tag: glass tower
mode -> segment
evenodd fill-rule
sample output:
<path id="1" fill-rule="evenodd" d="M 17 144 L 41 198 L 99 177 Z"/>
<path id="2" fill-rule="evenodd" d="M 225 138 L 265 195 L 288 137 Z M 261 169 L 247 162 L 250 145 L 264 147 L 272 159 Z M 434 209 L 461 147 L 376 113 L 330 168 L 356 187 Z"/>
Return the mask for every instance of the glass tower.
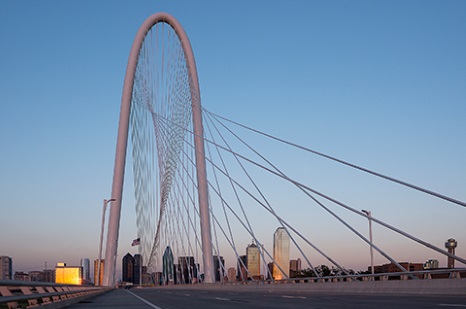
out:
<path id="1" fill-rule="evenodd" d="M 289 264 L 290 242 L 290 238 L 286 230 L 282 227 L 278 227 L 274 234 L 273 251 L 273 258 L 275 262 L 273 266 L 273 277 L 275 280 L 279 280 L 288 278 L 289 274 Z"/>

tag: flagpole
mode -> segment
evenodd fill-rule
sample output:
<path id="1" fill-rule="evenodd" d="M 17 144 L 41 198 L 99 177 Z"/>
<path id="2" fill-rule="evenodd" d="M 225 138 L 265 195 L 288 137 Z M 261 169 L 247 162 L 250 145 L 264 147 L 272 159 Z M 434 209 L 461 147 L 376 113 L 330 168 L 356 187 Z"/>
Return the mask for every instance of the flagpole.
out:
<path id="1" fill-rule="evenodd" d="M 142 285 L 142 256 L 140 251 L 142 250 L 138 249 L 139 255 L 139 285 L 140 289 Z M 131 245 L 132 246 L 139 246 L 140 244 L 140 239 L 139 237 L 135 239 L 134 239 Z"/>

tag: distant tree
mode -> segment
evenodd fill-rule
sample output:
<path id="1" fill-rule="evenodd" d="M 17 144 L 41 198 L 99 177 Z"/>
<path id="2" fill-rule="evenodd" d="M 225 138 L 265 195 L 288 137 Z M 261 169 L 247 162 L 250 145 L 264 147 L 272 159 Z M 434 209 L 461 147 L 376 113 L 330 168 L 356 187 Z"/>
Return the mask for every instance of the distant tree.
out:
<path id="1" fill-rule="evenodd" d="M 324 265 L 321 265 L 316 267 L 316 271 L 318 272 L 320 277 L 322 277 L 333 276 L 332 271 L 328 266 Z"/>
<path id="2" fill-rule="evenodd" d="M 316 267 L 315 266 L 315 271 L 316 271 L 319 277 L 323 277 L 338 276 L 349 274 L 350 275 L 357 274 L 351 269 L 347 270 L 347 269 L 344 270 L 333 266 L 330 268 L 326 265 L 323 264 Z M 296 278 L 309 278 L 316 277 L 315 273 L 311 268 L 307 268 L 297 272 L 296 274 Z"/>

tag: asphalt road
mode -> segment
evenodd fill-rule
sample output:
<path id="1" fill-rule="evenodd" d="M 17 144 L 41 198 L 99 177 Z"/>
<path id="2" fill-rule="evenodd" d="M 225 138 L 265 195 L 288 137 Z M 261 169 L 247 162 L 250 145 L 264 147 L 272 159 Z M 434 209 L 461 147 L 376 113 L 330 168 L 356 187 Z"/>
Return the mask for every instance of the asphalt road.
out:
<path id="1" fill-rule="evenodd" d="M 128 290 L 115 290 L 105 294 L 68 307 L 76 309 L 99 308 L 128 308 L 141 309 L 200 308 L 206 309 L 213 308 L 300 308 L 323 309 L 346 308 L 398 308 L 466 308 L 466 294 L 462 296 L 423 295 L 401 296 L 389 294 L 385 295 L 343 294 L 316 294 L 310 293 L 276 292 L 272 293 L 261 291 L 235 292 L 224 290 L 160 289 L 147 288 L 135 288 Z"/>

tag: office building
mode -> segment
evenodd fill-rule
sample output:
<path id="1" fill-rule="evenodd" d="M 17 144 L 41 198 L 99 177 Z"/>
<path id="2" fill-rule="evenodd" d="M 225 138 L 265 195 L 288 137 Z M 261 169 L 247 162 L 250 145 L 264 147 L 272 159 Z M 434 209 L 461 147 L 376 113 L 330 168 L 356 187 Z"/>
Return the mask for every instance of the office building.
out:
<path id="1" fill-rule="evenodd" d="M 260 250 L 258 246 L 252 240 L 252 244 L 248 245 L 246 249 L 246 259 L 248 272 L 248 276 L 253 279 L 256 280 L 260 280 Z"/>
<path id="2" fill-rule="evenodd" d="M 82 283 L 82 270 L 81 266 L 67 266 L 66 263 L 57 263 L 57 265 L 55 268 L 55 283 L 62 284 L 70 284 L 81 285 Z"/>
<path id="3" fill-rule="evenodd" d="M 295 278 L 302 269 L 301 266 L 301 260 L 299 257 L 298 259 L 292 260 L 290 260 L 290 272 L 289 277 L 294 278 Z"/>
<path id="4" fill-rule="evenodd" d="M 42 282 L 43 274 L 43 272 L 41 271 L 31 271 L 28 273 L 29 281 L 32 282 Z"/>
<path id="5" fill-rule="evenodd" d="M 42 275 L 40 281 L 43 282 L 54 282 L 55 276 L 55 270 L 53 269 L 45 269 L 42 273 Z"/>
<path id="6" fill-rule="evenodd" d="M 225 277 L 225 262 L 223 257 L 221 256 L 214 256 L 213 259 L 214 263 L 215 275 L 215 281 L 218 282 L 223 282 L 223 278 Z"/>
<path id="7" fill-rule="evenodd" d="M 102 259 L 100 265 L 100 275 L 98 276 L 99 269 L 98 266 L 98 259 L 97 259 L 95 260 L 94 261 L 94 285 L 97 286 L 101 286 L 101 285 L 103 281 L 103 277 L 105 262 L 106 261 Z"/>
<path id="8" fill-rule="evenodd" d="M 90 260 L 87 258 L 82 258 L 80 263 L 83 270 L 83 283 L 87 284 L 91 282 L 90 271 Z"/>
<path id="9" fill-rule="evenodd" d="M 143 268 L 142 263 L 142 256 L 139 254 L 135 254 L 134 257 L 133 276 L 133 283 L 136 284 L 142 284 L 142 273 Z"/>
<path id="10" fill-rule="evenodd" d="M 12 261 L 11 257 L 5 256 L 0 256 L 0 280 L 11 280 L 13 279 L 12 268 Z"/>
<path id="11" fill-rule="evenodd" d="M 273 262 L 269 262 L 267 265 L 267 277 L 266 275 L 267 280 L 271 280 L 273 278 L 271 277 L 273 273 L 274 264 Z"/>
<path id="12" fill-rule="evenodd" d="M 235 282 L 236 280 L 236 269 L 234 267 L 230 267 L 228 270 L 228 282 Z"/>
<path id="13" fill-rule="evenodd" d="M 122 281 L 128 283 L 133 283 L 134 279 L 134 270 L 135 260 L 133 256 L 129 253 L 128 253 L 123 257 L 122 262 Z"/>
<path id="14" fill-rule="evenodd" d="M 434 269 L 438 269 L 439 267 L 439 261 L 435 259 L 430 259 L 423 264 L 423 268 L 426 270 Z"/>
<path id="15" fill-rule="evenodd" d="M 248 277 L 246 268 L 247 264 L 247 256 L 245 255 L 241 255 L 243 256 L 239 256 L 237 263 L 237 276 L 239 281 L 246 281 Z"/>
<path id="16" fill-rule="evenodd" d="M 400 272 L 402 271 L 396 264 L 392 263 L 387 263 L 389 264 L 378 265 L 374 266 L 374 272 L 377 273 L 391 273 Z M 408 271 L 421 271 L 425 268 L 424 267 L 423 263 L 400 262 L 399 262 L 398 264 L 400 265 Z M 371 269 L 369 265 L 368 270 L 369 272 Z"/>
<path id="17" fill-rule="evenodd" d="M 180 274 L 180 283 L 183 284 L 183 283 L 188 284 L 194 283 L 198 282 L 198 268 L 195 264 L 193 256 L 181 256 L 179 257 L 178 258 L 178 262 Z"/>
<path id="18" fill-rule="evenodd" d="M 286 230 L 282 227 L 278 227 L 274 234 L 273 249 L 273 258 L 275 262 L 273 269 L 273 280 L 279 280 L 287 278 L 289 274 L 289 266 L 290 242 L 290 238 Z"/>
<path id="19" fill-rule="evenodd" d="M 167 246 L 164 252 L 162 260 L 163 267 L 162 271 L 163 283 L 164 285 L 169 284 L 173 284 L 175 279 L 174 276 L 175 272 L 174 260 L 172 252 L 170 247 L 168 246 Z"/>
<path id="20" fill-rule="evenodd" d="M 29 277 L 28 273 L 21 271 L 17 271 L 14 273 L 14 277 L 13 279 L 17 281 L 29 281 Z"/>

